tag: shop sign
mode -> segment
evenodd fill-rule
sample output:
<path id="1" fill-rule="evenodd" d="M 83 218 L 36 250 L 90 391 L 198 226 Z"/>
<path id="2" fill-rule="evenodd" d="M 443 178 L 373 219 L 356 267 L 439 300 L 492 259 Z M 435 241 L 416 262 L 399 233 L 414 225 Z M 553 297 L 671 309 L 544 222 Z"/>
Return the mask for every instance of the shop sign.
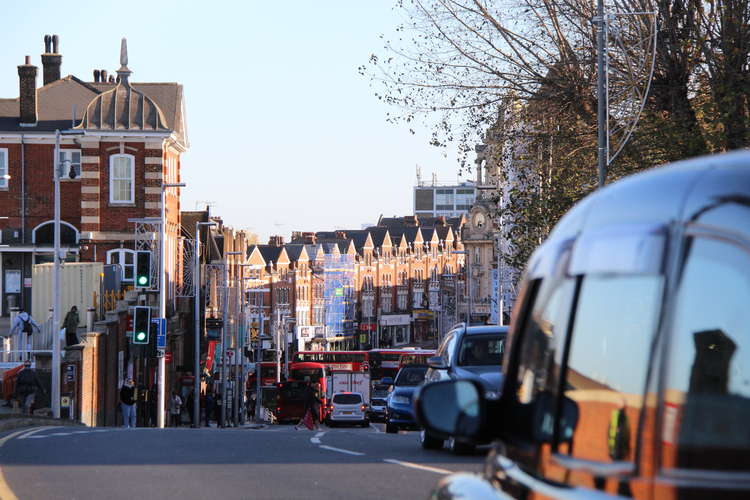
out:
<path id="1" fill-rule="evenodd" d="M 402 314 L 398 315 L 389 315 L 380 317 L 380 322 L 381 326 L 392 326 L 409 325 L 411 321 L 411 315 L 407 314 Z"/>
<path id="2" fill-rule="evenodd" d="M 413 318 L 416 320 L 420 319 L 430 320 L 434 318 L 434 311 L 426 309 L 419 309 L 417 310 L 413 310 Z"/>

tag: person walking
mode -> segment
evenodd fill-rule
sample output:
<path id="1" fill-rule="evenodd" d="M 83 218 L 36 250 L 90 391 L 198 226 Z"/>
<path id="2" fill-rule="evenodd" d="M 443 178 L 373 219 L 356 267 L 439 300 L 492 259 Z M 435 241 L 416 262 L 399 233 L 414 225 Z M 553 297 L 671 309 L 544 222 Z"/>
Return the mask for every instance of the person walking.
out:
<path id="1" fill-rule="evenodd" d="M 136 414 L 135 385 L 133 379 L 127 379 L 120 390 L 120 400 L 123 419 L 123 428 L 136 428 Z"/>
<path id="2" fill-rule="evenodd" d="M 169 403 L 169 410 L 171 417 L 172 422 L 172 426 L 177 427 L 181 426 L 181 416 L 182 400 L 177 392 L 178 391 L 173 391 Z"/>
<path id="3" fill-rule="evenodd" d="M 301 426 L 305 426 L 305 420 L 307 417 L 308 411 L 311 415 L 313 426 L 313 430 L 317 430 L 320 428 L 319 423 L 319 406 L 321 403 L 314 390 L 310 381 L 307 381 L 302 395 L 304 404 L 303 416 L 301 420 L 295 425 L 295 429 L 299 429 Z"/>
<path id="4" fill-rule="evenodd" d="M 65 316 L 62 327 L 65 328 L 66 346 L 70 347 L 79 343 L 77 332 L 80 320 L 79 315 L 77 310 L 77 306 L 73 305 L 70 310 Z"/>
<path id="5" fill-rule="evenodd" d="M 31 415 L 35 400 L 37 388 L 46 394 L 46 393 L 35 371 L 31 366 L 31 362 L 27 359 L 24 363 L 24 368 L 18 374 L 16 378 L 16 386 L 15 393 L 21 405 L 24 414 Z"/>
<path id="6" fill-rule="evenodd" d="M 16 317 L 9 333 L 12 334 L 17 332 L 23 334 L 20 344 L 27 350 L 26 359 L 30 360 L 30 353 L 32 346 L 32 336 L 34 327 L 38 332 L 42 332 L 38 323 L 33 319 L 29 313 L 22 309 Z"/>

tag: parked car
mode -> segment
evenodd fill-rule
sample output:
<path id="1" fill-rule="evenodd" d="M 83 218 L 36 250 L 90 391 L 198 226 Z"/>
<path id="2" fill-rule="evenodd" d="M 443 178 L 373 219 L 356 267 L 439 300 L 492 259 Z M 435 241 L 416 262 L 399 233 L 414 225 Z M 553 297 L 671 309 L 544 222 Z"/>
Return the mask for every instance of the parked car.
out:
<path id="1" fill-rule="evenodd" d="M 371 392 L 370 406 L 368 410 L 368 416 L 371 421 L 385 421 L 387 403 L 387 399 L 389 391 L 389 386 L 382 384 L 376 384 L 373 388 Z"/>
<path id="2" fill-rule="evenodd" d="M 338 392 L 333 394 L 330 405 L 328 416 L 326 421 L 327 425 L 332 426 L 339 423 L 352 423 L 361 425 L 365 427 L 369 425 L 369 421 L 367 417 L 367 412 L 368 406 L 360 393 L 352 392 Z"/>
<path id="3" fill-rule="evenodd" d="M 440 499 L 553 498 L 750 498 L 750 329 L 750 153 L 743 152 L 694 159 L 626 178 L 588 196 L 563 217 L 544 244 L 530 257 L 515 305 L 504 362 L 505 382 L 500 400 L 488 400 L 477 381 L 453 380 L 422 386 L 415 407 L 420 421 L 434 435 L 497 440 L 481 476 L 460 473 L 441 480 L 432 496 Z"/>
<path id="4" fill-rule="evenodd" d="M 412 428 L 416 428 L 417 424 L 413 409 L 413 395 L 415 391 L 424 381 L 428 366 L 413 364 L 402 367 L 397 374 L 395 380 L 391 381 L 387 379 L 383 380 L 390 385 L 389 393 L 386 402 L 387 404 L 385 420 L 387 433 L 396 433 L 399 429 Z"/>
<path id="5" fill-rule="evenodd" d="M 485 396 L 489 399 L 498 399 L 502 384 L 502 374 L 500 370 L 508 328 L 504 326 L 468 326 L 461 324 L 455 327 L 446 335 L 439 348 L 435 357 L 427 359 L 429 368 L 425 377 L 425 382 L 462 379 L 475 380 L 483 386 Z M 457 453 L 470 453 L 477 444 L 486 444 L 486 442 L 466 439 L 461 437 L 448 436 L 449 449 Z M 420 443 L 424 449 L 441 449 L 446 440 L 422 428 L 420 435 Z"/>

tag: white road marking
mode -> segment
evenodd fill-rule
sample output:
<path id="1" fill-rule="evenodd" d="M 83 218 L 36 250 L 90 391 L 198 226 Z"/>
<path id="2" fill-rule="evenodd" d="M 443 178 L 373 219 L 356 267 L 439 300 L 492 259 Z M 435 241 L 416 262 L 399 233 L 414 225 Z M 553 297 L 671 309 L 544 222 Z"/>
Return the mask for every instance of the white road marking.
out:
<path id="1" fill-rule="evenodd" d="M 23 431 L 22 435 L 17 438 L 19 439 L 25 439 L 30 437 L 35 434 L 44 430 L 53 429 L 59 427 L 57 426 L 44 426 L 42 427 L 38 427 L 33 429 L 29 431 Z M 36 436 L 39 437 L 45 437 L 43 436 Z"/>
<path id="2" fill-rule="evenodd" d="M 322 449 L 324 449 L 341 453 L 358 456 L 362 456 L 366 454 L 364 453 L 358 452 L 342 449 L 329 446 L 325 445 L 318 446 Z"/>
<path id="3" fill-rule="evenodd" d="M 452 473 L 451 471 L 434 467 L 426 466 L 409 462 L 400 461 L 395 459 L 383 459 L 384 462 L 402 466 L 435 473 L 443 475 Z"/>
<path id="4" fill-rule="evenodd" d="M 380 433 L 381 431 L 376 427 L 372 424 L 371 423 L 369 427 L 375 431 L 375 433 Z"/>
<path id="5" fill-rule="evenodd" d="M 317 438 L 322 438 L 326 433 L 326 431 L 320 431 L 319 433 L 318 431 L 314 437 Z"/>
<path id="6" fill-rule="evenodd" d="M 315 434 L 315 436 L 310 439 L 311 443 L 316 444 L 320 444 L 322 436 L 325 435 L 326 432 L 324 431 L 320 431 Z"/>

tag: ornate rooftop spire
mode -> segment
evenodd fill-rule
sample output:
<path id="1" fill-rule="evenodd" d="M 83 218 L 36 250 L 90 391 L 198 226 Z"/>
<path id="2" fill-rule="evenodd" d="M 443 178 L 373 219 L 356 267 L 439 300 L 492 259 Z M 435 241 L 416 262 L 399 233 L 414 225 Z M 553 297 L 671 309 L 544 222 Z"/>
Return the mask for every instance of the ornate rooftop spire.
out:
<path id="1" fill-rule="evenodd" d="M 128 62 L 127 47 L 127 40 L 124 36 L 121 41 L 120 60 L 121 67 L 117 71 L 121 83 L 125 85 L 129 85 L 128 79 L 131 73 L 132 73 L 127 66 Z"/>

